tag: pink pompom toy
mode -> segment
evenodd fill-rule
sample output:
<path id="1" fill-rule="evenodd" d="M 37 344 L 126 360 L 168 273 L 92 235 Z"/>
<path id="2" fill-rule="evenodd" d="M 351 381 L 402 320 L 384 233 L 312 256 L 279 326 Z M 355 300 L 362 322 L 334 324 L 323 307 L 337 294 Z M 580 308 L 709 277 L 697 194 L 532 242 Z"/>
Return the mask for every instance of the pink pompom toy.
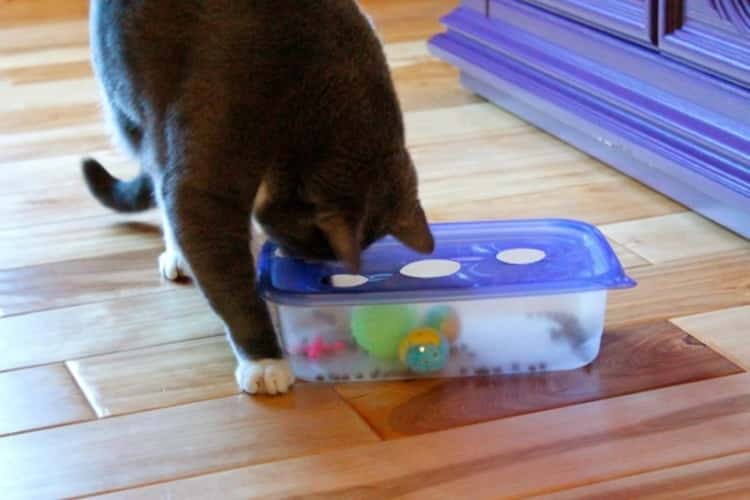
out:
<path id="1" fill-rule="evenodd" d="M 304 355 L 313 360 L 318 359 L 327 354 L 334 354 L 346 350 L 346 343 L 342 341 L 338 341 L 331 343 L 326 343 L 321 336 L 317 336 L 309 343 L 302 346 L 297 350 L 297 354 Z"/>

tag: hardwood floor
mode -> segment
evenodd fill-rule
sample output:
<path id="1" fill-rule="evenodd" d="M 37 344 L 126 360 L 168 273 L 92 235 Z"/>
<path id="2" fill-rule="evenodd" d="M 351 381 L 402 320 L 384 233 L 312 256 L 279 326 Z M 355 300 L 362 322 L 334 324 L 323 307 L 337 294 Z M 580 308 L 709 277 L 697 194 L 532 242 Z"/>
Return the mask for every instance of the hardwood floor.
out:
<path id="1" fill-rule="evenodd" d="M 162 283 L 155 263 L 162 246 L 157 213 L 126 217 L 109 213 L 90 198 L 79 176 L 79 156 L 96 154 L 116 175 L 131 176 L 136 168 L 112 148 L 101 119 L 88 59 L 85 0 L 0 0 L 0 381 L 0 499 L 52 498 L 109 495 L 116 498 L 218 498 L 279 497 L 386 498 L 533 497 L 556 498 L 747 498 L 750 494 L 750 292 L 750 243 L 461 89 L 455 70 L 427 54 L 424 39 L 440 30 L 439 19 L 457 0 L 362 0 L 381 31 L 406 116 L 409 143 L 420 172 L 424 202 L 433 221 L 525 217 L 574 217 L 598 224 L 640 287 L 612 294 L 602 352 L 597 361 L 582 370 L 542 375 L 335 385 L 298 384 L 288 396 L 250 398 L 238 393 L 232 378 L 233 361 L 219 324 L 193 286 Z"/>

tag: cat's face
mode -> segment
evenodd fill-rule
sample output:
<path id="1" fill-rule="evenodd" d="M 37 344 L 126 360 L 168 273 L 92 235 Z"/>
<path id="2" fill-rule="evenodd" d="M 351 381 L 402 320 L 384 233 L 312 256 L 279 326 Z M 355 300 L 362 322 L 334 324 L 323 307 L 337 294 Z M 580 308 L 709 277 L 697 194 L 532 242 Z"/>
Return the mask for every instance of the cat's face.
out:
<path id="1" fill-rule="evenodd" d="M 434 248 L 434 241 L 423 210 L 417 197 L 417 177 L 408 155 L 397 162 L 355 172 L 335 168 L 330 165 L 306 179 L 294 190 L 274 189 L 273 185 L 265 186 L 256 203 L 256 217 L 270 238 L 292 256 L 320 260 L 342 260 L 354 271 L 358 270 L 361 252 L 376 241 L 388 235 L 392 235 L 414 250 L 430 254 Z"/>

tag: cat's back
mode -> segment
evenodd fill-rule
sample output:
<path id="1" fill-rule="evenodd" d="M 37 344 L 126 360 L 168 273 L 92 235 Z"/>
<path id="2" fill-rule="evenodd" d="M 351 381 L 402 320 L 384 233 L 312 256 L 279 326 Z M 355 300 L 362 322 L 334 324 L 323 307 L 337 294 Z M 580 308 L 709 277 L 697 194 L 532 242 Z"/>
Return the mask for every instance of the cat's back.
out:
<path id="1" fill-rule="evenodd" d="M 145 97 L 157 108 L 156 115 L 175 102 L 181 102 L 196 113 L 211 113 L 252 134 L 269 133 L 282 128 L 293 136 L 314 135 L 318 142 L 349 140 L 359 142 L 363 132 L 379 125 L 384 131 L 371 132 L 389 136 L 385 141 L 400 140 L 401 126 L 397 100 L 381 45 L 374 31 L 354 0 L 138 0 L 92 0 L 92 32 L 96 56 L 107 62 L 101 66 L 117 69 L 110 77 L 118 88 L 133 88 L 131 95 Z M 263 116 L 263 125 L 254 126 L 246 118 Z M 356 137 L 343 137 L 355 130 L 360 131 Z"/>

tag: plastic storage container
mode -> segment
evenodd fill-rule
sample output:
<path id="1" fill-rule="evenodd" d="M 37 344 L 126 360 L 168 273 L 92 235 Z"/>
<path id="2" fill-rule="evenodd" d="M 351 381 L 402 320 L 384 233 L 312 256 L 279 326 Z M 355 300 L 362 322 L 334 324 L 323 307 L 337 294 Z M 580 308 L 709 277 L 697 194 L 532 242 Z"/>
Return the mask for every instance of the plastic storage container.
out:
<path id="1" fill-rule="evenodd" d="M 363 254 L 361 275 L 349 275 L 340 263 L 305 261 L 285 256 L 272 242 L 263 247 L 259 265 L 259 288 L 269 307 L 279 336 L 298 378 L 313 381 L 366 380 L 518 373 L 575 369 L 591 362 L 597 357 L 603 330 L 608 289 L 635 287 L 635 282 L 627 277 L 606 238 L 592 225 L 568 220 L 532 220 L 433 224 L 437 250 L 428 258 L 408 249 L 390 237 L 379 241 Z"/>

